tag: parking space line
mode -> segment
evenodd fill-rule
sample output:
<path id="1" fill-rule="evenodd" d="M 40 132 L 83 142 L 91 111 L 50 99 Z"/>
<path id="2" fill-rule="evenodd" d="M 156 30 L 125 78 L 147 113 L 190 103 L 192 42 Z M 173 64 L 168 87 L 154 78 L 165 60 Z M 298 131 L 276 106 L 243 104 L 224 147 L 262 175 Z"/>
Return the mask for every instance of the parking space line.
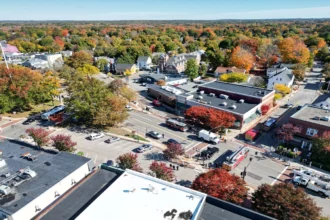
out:
<path id="1" fill-rule="evenodd" d="M 283 173 L 287 170 L 288 166 L 286 166 L 283 170 L 271 184 L 272 187 L 280 178 Z"/>

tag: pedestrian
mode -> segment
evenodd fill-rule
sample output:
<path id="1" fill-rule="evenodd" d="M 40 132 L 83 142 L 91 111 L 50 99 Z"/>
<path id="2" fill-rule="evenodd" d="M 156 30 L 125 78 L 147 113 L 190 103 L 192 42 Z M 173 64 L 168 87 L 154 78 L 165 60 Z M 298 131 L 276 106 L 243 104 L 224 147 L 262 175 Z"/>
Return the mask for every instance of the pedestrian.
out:
<path id="1" fill-rule="evenodd" d="M 168 166 L 172 167 L 172 164 L 171 164 Z"/>
<path id="2" fill-rule="evenodd" d="M 177 166 L 177 170 L 179 170 L 179 166 Z"/>
<path id="3" fill-rule="evenodd" d="M 163 133 L 162 136 L 163 140 L 165 137 L 165 135 Z"/>
<path id="4" fill-rule="evenodd" d="M 224 141 L 225 145 L 227 142 L 227 140 L 225 138 Z"/>

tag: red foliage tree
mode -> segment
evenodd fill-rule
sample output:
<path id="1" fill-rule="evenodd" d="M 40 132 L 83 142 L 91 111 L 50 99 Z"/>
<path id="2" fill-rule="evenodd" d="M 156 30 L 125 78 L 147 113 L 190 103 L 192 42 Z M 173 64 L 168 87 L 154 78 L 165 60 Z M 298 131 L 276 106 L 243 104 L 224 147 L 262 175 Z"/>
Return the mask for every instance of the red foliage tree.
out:
<path id="1" fill-rule="evenodd" d="M 66 29 L 63 29 L 62 31 L 62 35 L 63 37 L 67 37 L 69 33 L 70 32 Z"/>
<path id="2" fill-rule="evenodd" d="M 30 128 L 26 130 L 26 132 L 34 141 L 37 145 L 37 146 L 41 148 L 43 146 L 44 146 L 49 142 L 50 138 L 48 137 L 50 133 L 50 132 L 42 128 Z"/>
<path id="3" fill-rule="evenodd" d="M 288 124 L 283 124 L 281 128 L 277 130 L 277 137 L 281 140 L 285 141 L 289 141 L 293 139 L 293 135 L 301 132 L 301 128 L 290 123 L 286 123 Z"/>
<path id="4" fill-rule="evenodd" d="M 60 48 L 63 49 L 65 44 L 63 40 L 60 38 L 62 37 L 56 36 L 55 39 L 54 38 L 56 44 L 59 45 Z"/>
<path id="5" fill-rule="evenodd" d="M 116 159 L 116 161 L 119 167 L 124 170 L 127 169 L 136 170 L 134 171 L 142 172 L 142 169 L 139 164 L 137 160 L 138 156 L 139 155 L 131 153 L 127 153 L 120 156 Z"/>
<path id="6" fill-rule="evenodd" d="M 153 161 L 149 168 L 152 172 L 150 173 L 151 175 L 156 177 L 157 178 L 168 181 L 173 181 L 175 178 L 175 176 L 173 172 L 173 169 L 169 167 L 164 163 L 163 162 L 159 162 Z"/>
<path id="7" fill-rule="evenodd" d="M 246 184 L 244 180 L 237 176 L 229 173 L 226 170 L 218 168 L 205 173 L 200 174 L 194 181 L 192 184 L 192 188 L 201 192 L 206 193 L 211 196 L 227 201 L 237 204 L 241 204 L 243 202 L 247 195 L 248 190 L 245 186 Z"/>
<path id="8" fill-rule="evenodd" d="M 71 152 L 75 150 L 74 147 L 75 145 L 76 147 L 77 143 L 72 141 L 70 135 L 58 134 L 58 135 L 51 137 L 51 139 L 53 142 L 53 146 L 57 149 L 61 151 L 67 151 Z"/>
<path id="9" fill-rule="evenodd" d="M 207 108 L 202 106 L 194 106 L 190 108 L 185 112 L 185 116 L 186 120 L 196 125 L 207 129 L 222 128 L 228 128 L 233 126 L 236 119 L 235 119 L 234 115 L 231 114 L 223 111 L 217 110 L 211 108 Z"/>
<path id="10" fill-rule="evenodd" d="M 254 201 L 253 206 L 255 210 L 259 212 L 278 219 L 283 219 L 298 220 L 305 219 L 314 220 L 319 219 L 320 215 L 321 208 L 317 207 L 313 199 L 308 196 L 301 188 L 296 188 L 291 184 L 284 183 L 280 183 L 272 186 L 267 184 L 262 185 L 254 192 L 252 200 Z"/>
<path id="11" fill-rule="evenodd" d="M 184 154 L 184 150 L 181 145 L 182 144 L 171 143 L 167 145 L 167 150 L 166 148 L 163 152 L 165 157 L 168 159 L 176 158 L 176 157 Z"/>
<path id="12" fill-rule="evenodd" d="M 265 104 L 261 106 L 261 111 L 262 115 L 263 115 L 267 114 L 270 108 L 270 105 L 267 105 Z"/>

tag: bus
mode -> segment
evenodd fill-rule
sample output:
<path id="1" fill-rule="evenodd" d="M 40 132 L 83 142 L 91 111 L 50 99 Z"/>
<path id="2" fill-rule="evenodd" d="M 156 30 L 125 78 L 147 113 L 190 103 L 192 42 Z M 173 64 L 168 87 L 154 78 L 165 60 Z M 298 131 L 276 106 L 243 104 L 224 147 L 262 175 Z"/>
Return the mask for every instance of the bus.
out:
<path id="1" fill-rule="evenodd" d="M 166 123 L 169 127 L 174 128 L 183 132 L 188 130 L 188 126 L 185 123 L 177 121 L 178 120 L 172 119 L 168 119 L 167 118 Z"/>
<path id="2" fill-rule="evenodd" d="M 52 117 L 53 117 L 60 113 L 63 113 L 65 108 L 64 105 L 59 105 L 61 106 L 57 106 L 42 114 L 41 117 L 42 120 L 48 120 L 48 122 L 51 118 Z"/>
<path id="3" fill-rule="evenodd" d="M 266 122 L 264 122 L 263 127 L 262 125 L 264 131 L 269 131 L 274 128 L 276 127 L 276 125 L 277 119 L 275 118 L 268 118 Z"/>

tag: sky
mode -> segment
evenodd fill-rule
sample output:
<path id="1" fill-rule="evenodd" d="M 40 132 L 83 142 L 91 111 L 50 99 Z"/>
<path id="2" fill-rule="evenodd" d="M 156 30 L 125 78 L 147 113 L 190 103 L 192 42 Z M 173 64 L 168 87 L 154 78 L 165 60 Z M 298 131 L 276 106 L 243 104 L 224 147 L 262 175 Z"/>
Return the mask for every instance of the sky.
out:
<path id="1" fill-rule="evenodd" d="M 226 0 L 0 0 L 0 20 L 177 20 L 181 19 L 186 20 L 203 20 L 226 19 L 269 19 L 292 18 L 330 18 L 330 0 Z"/>

